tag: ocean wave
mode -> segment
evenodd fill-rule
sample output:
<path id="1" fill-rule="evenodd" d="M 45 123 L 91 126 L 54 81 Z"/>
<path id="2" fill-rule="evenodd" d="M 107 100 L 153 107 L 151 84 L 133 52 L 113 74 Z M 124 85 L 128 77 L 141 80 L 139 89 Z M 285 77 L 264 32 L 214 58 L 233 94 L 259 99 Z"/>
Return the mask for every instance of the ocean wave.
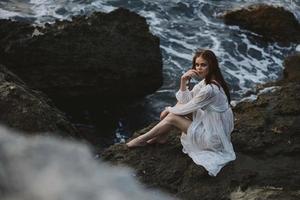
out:
<path id="1" fill-rule="evenodd" d="M 89 14 L 95 11 L 109 12 L 119 7 L 124 7 L 145 17 L 152 33 L 160 38 L 160 45 L 163 56 L 163 60 L 165 81 L 162 87 L 164 90 L 175 91 L 179 85 L 178 81 L 181 75 L 191 67 L 191 61 L 194 51 L 198 48 L 208 48 L 213 50 L 219 58 L 221 69 L 224 74 L 226 80 L 230 83 L 233 95 L 236 100 L 241 99 L 246 92 L 254 88 L 256 84 L 266 82 L 277 79 L 282 73 L 282 63 L 285 56 L 300 49 L 298 45 L 292 44 L 289 46 L 281 46 L 277 43 L 272 43 L 261 41 L 259 35 L 235 26 L 226 26 L 218 16 L 226 11 L 256 3 L 263 3 L 281 6 L 293 12 L 297 19 L 300 19 L 300 2 L 291 0 L 272 0 L 268 1 L 256 0 L 214 1 L 206 0 L 192 1 L 188 0 L 178 1 L 146 0 L 139 1 L 103 0 L 89 0 L 85 1 L 81 0 L 31 0 L 26 3 L 16 0 L 11 0 L 0 4 L 0 18 L 13 18 L 17 16 L 27 18 L 31 17 L 35 19 L 35 23 L 40 24 L 46 22 L 54 22 L 55 19 L 70 19 L 73 15 Z M 173 96 L 169 92 L 162 95 L 161 90 L 155 94 L 148 97 L 145 101 L 151 102 L 151 106 L 158 105 L 161 107 L 161 101 L 165 101 L 166 105 L 170 103 Z M 18 9 L 8 9 L 12 5 L 19 5 Z M 26 12 L 22 12 L 21 6 L 26 7 Z"/>

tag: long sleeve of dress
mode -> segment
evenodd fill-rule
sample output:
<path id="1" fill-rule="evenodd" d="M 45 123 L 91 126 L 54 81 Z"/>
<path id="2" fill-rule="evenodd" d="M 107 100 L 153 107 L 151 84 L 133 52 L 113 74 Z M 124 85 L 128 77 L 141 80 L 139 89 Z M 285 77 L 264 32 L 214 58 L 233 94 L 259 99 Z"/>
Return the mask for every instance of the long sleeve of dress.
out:
<path id="1" fill-rule="evenodd" d="M 183 91 L 179 90 L 176 94 L 176 98 L 179 103 L 181 104 L 185 104 L 191 100 L 192 98 L 192 91 L 191 91 L 187 89 L 188 90 Z"/>
<path id="2" fill-rule="evenodd" d="M 191 98 L 188 102 L 184 104 L 180 104 L 173 107 L 169 107 L 167 108 L 169 112 L 179 115 L 185 115 L 193 112 L 201 108 L 203 108 L 212 103 L 214 95 L 213 89 L 210 85 L 206 85 L 208 86 L 203 87 L 198 94 L 196 94 L 192 99 L 190 95 L 190 91 L 189 90 L 189 94 L 179 94 L 182 95 L 180 100 L 188 100 L 188 98 Z"/>

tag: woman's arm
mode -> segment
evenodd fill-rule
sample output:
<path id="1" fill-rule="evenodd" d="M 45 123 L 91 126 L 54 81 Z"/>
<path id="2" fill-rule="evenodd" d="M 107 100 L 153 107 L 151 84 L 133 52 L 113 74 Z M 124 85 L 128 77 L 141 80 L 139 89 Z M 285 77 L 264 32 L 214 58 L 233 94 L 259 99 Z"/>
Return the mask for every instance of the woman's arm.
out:
<path id="1" fill-rule="evenodd" d="M 168 109 L 167 108 L 169 107 L 165 107 L 165 109 L 161 112 L 160 116 L 160 120 L 164 119 L 169 113 Z M 173 106 L 177 106 L 182 104 L 178 102 Z"/>
<path id="2" fill-rule="evenodd" d="M 207 85 L 196 95 L 188 102 L 189 103 L 177 105 L 173 107 L 167 107 L 167 110 L 172 113 L 179 115 L 186 115 L 195 111 L 201 108 L 203 108 L 207 106 L 213 102 L 214 100 L 214 98 L 213 98 L 215 95 L 211 86 Z"/>
<path id="3" fill-rule="evenodd" d="M 192 99 L 193 95 L 191 91 L 187 89 L 187 87 L 186 85 L 188 80 L 193 76 L 197 76 L 197 72 L 195 70 L 191 69 L 192 70 L 189 70 L 181 76 L 180 83 L 180 88 L 178 92 L 176 94 L 176 98 L 179 103 L 184 104 L 188 102 Z"/>

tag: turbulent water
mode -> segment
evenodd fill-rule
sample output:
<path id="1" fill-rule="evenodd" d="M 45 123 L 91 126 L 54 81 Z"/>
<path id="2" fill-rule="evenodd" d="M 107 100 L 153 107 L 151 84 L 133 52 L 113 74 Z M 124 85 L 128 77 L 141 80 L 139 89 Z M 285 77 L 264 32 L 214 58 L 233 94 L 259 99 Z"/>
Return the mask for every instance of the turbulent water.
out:
<path id="1" fill-rule="evenodd" d="M 95 11 L 109 12 L 119 7 L 125 7 L 145 17 L 150 27 L 151 32 L 160 38 L 160 47 L 162 51 L 164 68 L 164 85 L 154 94 L 148 96 L 144 101 L 132 106 L 128 110 L 128 117 L 134 119 L 131 121 L 138 121 L 141 115 L 146 116 L 144 120 L 144 124 L 154 119 L 158 119 L 159 111 L 166 106 L 175 102 L 174 95 L 179 85 L 178 79 L 185 71 L 191 67 L 191 61 L 193 53 L 197 48 L 208 48 L 213 50 L 219 58 L 221 69 L 232 90 L 233 100 L 239 100 L 247 91 L 252 89 L 257 84 L 274 80 L 281 76 L 283 58 L 292 53 L 297 49 L 297 44 L 291 44 L 288 46 L 283 46 L 277 43 L 269 43 L 259 40 L 259 36 L 246 30 L 241 29 L 236 26 L 226 26 L 218 16 L 226 11 L 256 3 L 264 3 L 274 5 L 282 6 L 292 12 L 299 21 L 300 17 L 300 0 L 231 0 L 174 0 L 170 1 L 160 0 L 106 0 L 2 0 L 0 3 L 0 17 L 29 21 L 39 24 L 47 22 L 54 22 L 55 19 L 70 19 L 72 15 L 85 14 L 89 14 Z M 138 116 L 131 112 L 139 113 Z"/>

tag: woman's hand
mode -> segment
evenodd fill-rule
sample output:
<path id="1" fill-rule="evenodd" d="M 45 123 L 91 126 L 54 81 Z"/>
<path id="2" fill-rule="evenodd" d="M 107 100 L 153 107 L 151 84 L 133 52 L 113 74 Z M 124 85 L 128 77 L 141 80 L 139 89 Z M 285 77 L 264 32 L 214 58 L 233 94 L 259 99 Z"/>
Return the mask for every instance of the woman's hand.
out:
<path id="1" fill-rule="evenodd" d="M 169 113 L 170 112 L 166 109 L 162 111 L 160 115 L 160 120 L 163 120 Z"/>
<path id="2" fill-rule="evenodd" d="M 189 79 L 194 76 L 199 76 L 198 72 L 194 69 L 190 69 L 181 76 L 180 86 L 180 90 L 183 91 L 187 90 L 186 89 L 186 84 Z"/>
<path id="3" fill-rule="evenodd" d="M 195 69 L 191 69 L 186 72 L 181 76 L 181 80 L 186 81 L 190 78 L 194 76 L 199 76 L 197 71 Z"/>

